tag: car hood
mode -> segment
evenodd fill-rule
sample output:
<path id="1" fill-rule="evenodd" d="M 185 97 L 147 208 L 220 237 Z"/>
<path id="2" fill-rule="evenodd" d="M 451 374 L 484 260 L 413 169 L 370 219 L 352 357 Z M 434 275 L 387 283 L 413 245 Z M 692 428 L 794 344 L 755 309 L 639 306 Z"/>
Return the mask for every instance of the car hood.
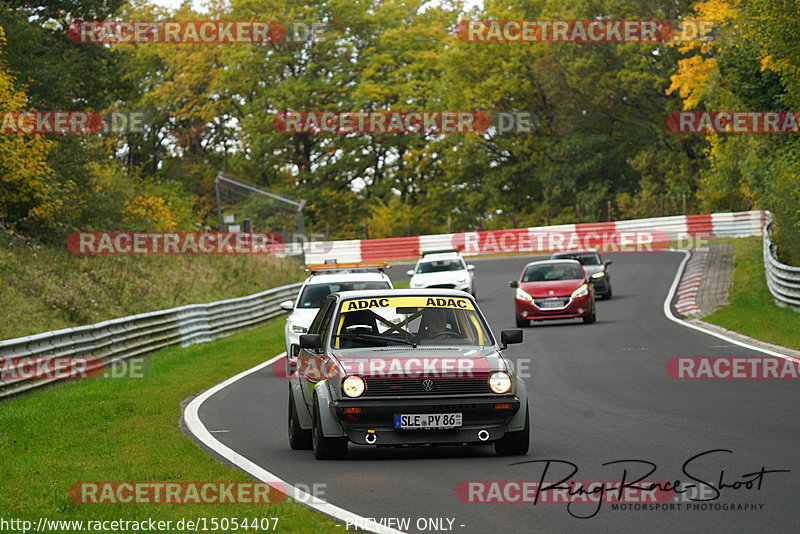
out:
<path id="1" fill-rule="evenodd" d="M 601 264 L 602 265 L 583 265 L 583 269 L 587 276 L 591 276 L 591 275 L 599 272 L 603 272 L 605 270 L 605 266 Z"/>
<path id="2" fill-rule="evenodd" d="M 495 347 L 471 347 L 467 348 L 439 347 L 396 347 L 339 350 L 334 355 L 339 364 L 339 371 L 342 377 L 351 374 L 357 374 L 365 378 L 435 378 L 439 377 L 464 378 L 485 377 L 495 371 L 509 371 L 505 360 Z"/>
<path id="3" fill-rule="evenodd" d="M 319 310 L 318 308 L 298 308 L 293 311 L 287 318 L 287 322 L 297 323 L 309 327 Z"/>
<path id="4" fill-rule="evenodd" d="M 443 283 L 457 283 L 457 280 L 469 276 L 468 271 L 464 270 L 460 270 L 456 271 L 445 271 L 419 274 L 415 274 L 411 279 L 411 283 L 415 282 L 424 284 L 425 285 L 433 285 Z"/>
<path id="5" fill-rule="evenodd" d="M 534 298 L 558 297 L 569 296 L 585 282 L 582 280 L 579 279 L 575 280 L 555 281 L 533 282 L 520 283 L 519 287 Z"/>

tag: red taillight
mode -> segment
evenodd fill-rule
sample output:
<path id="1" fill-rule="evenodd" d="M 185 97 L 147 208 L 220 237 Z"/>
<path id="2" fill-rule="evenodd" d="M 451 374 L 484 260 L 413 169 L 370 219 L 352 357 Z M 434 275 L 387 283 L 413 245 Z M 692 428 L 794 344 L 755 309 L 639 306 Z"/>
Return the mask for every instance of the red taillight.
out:
<path id="1" fill-rule="evenodd" d="M 495 409 L 502 410 L 506 409 L 508 410 L 512 409 L 512 405 L 508 403 L 498 403 L 500 404 L 495 404 L 494 407 Z"/>
<path id="2" fill-rule="evenodd" d="M 362 412 L 362 408 L 352 407 L 348 407 L 344 408 L 344 413 L 347 414 L 357 414 Z"/>

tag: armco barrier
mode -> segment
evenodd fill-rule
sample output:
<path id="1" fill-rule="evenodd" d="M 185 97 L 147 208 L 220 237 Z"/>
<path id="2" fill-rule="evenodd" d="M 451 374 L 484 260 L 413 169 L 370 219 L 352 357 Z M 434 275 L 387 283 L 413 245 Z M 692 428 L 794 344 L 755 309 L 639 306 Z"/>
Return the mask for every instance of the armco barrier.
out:
<path id="1" fill-rule="evenodd" d="M 537 233 L 554 232 L 584 236 L 595 233 L 634 232 L 653 232 L 673 242 L 694 241 L 698 238 L 721 237 L 744 237 L 761 235 L 767 216 L 766 211 L 748 211 L 732 213 L 719 213 L 683 216 L 674 216 L 596 223 L 575 224 L 502 230 L 466 232 L 412 237 L 306 243 L 305 252 L 307 263 L 321 263 L 329 259 L 335 259 L 341 262 L 408 259 L 416 257 L 423 251 L 460 247 L 464 255 L 491 254 L 509 252 L 526 252 L 524 241 L 526 237 Z"/>
<path id="2" fill-rule="evenodd" d="M 73 364 L 77 370 L 88 361 L 85 371 L 90 371 L 117 361 L 144 354 L 171 345 L 187 346 L 220 338 L 235 330 L 262 322 L 285 313 L 279 306 L 279 302 L 295 297 L 301 285 L 297 283 L 268 290 L 248 296 L 204 304 L 196 304 L 105 321 L 97 324 L 59 330 L 0 342 L 0 369 L 10 369 L 22 359 L 33 359 L 38 362 L 52 361 L 57 362 L 67 361 L 70 357 L 90 359 L 57 367 L 67 376 Z M 16 377 L 3 381 L 0 375 L 0 399 L 54 382 L 60 378 L 38 378 Z"/>
<path id="3" fill-rule="evenodd" d="M 796 307 L 800 307 L 800 267 L 790 266 L 779 262 L 776 257 L 776 245 L 772 243 L 769 236 L 770 228 L 772 221 L 770 216 L 768 224 L 765 227 L 763 233 L 763 253 L 766 279 L 769 290 L 775 299 L 780 303 Z"/>

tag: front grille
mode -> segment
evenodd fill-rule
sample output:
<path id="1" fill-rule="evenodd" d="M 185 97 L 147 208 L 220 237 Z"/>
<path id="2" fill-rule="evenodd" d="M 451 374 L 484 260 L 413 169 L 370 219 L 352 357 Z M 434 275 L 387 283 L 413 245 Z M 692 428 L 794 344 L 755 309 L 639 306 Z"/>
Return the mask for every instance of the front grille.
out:
<path id="1" fill-rule="evenodd" d="M 428 392 L 422 387 L 425 379 L 409 378 L 403 379 L 373 378 L 366 380 L 366 388 L 364 396 L 424 395 L 478 394 L 490 393 L 487 378 L 471 378 L 467 379 L 457 378 L 447 378 L 431 379 L 434 387 Z"/>
<path id="2" fill-rule="evenodd" d="M 453 289 L 455 288 L 455 284 L 435 284 L 437 285 L 431 285 L 426 287 L 429 288 L 438 288 L 449 289 Z"/>
<path id="3" fill-rule="evenodd" d="M 555 297 L 557 298 L 552 298 L 534 299 L 533 301 L 537 308 L 544 310 L 556 310 L 565 308 L 570 302 L 570 297 Z"/>

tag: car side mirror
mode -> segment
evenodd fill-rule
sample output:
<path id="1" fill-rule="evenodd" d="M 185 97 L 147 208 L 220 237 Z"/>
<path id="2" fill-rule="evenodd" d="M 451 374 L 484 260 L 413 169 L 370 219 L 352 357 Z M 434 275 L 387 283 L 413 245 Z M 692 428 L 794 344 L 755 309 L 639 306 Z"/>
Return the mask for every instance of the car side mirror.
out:
<path id="1" fill-rule="evenodd" d="M 514 280 L 510 281 L 509 282 L 509 287 L 513 288 L 517 288 L 519 284 L 518 285 L 518 281 Z"/>
<path id="2" fill-rule="evenodd" d="M 294 302 L 291 300 L 287 300 L 280 303 L 279 306 L 282 310 L 288 311 L 292 311 L 294 307 Z"/>
<path id="3" fill-rule="evenodd" d="M 506 349 L 508 345 L 513 344 L 518 344 L 523 342 L 523 331 L 520 329 L 501 330 L 501 339 L 502 349 Z"/>
<path id="4" fill-rule="evenodd" d="M 299 338 L 299 343 L 301 348 L 309 349 L 317 351 L 322 345 L 321 338 L 320 334 L 302 334 Z"/>
<path id="5" fill-rule="evenodd" d="M 411 277 L 415 274 L 413 269 L 411 270 L 409 270 L 406 272 L 407 276 Z"/>
<path id="6" fill-rule="evenodd" d="M 605 261 L 604 264 L 607 268 L 607 266 L 612 264 L 614 262 L 611 260 L 607 260 L 609 261 Z"/>
<path id="7" fill-rule="evenodd" d="M 589 284 L 594 284 L 595 282 L 594 278 L 590 277 L 589 276 L 586 280 L 586 283 Z"/>
<path id="8" fill-rule="evenodd" d="M 475 266 L 471 264 L 469 264 L 468 263 L 467 268 L 469 271 L 473 271 L 475 270 Z"/>

